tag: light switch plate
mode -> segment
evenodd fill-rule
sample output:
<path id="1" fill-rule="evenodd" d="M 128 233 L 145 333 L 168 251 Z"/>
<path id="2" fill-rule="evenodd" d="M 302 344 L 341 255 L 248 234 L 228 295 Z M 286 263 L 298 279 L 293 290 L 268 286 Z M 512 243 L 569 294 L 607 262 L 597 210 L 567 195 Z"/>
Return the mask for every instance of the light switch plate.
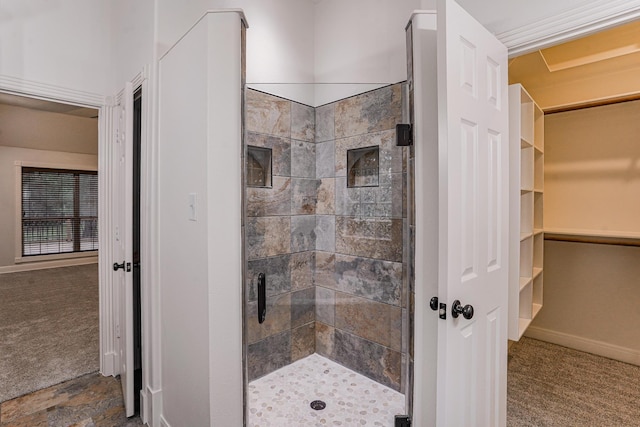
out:
<path id="1" fill-rule="evenodd" d="M 189 193 L 188 198 L 188 220 L 193 221 L 197 221 L 197 194 L 195 193 Z"/>

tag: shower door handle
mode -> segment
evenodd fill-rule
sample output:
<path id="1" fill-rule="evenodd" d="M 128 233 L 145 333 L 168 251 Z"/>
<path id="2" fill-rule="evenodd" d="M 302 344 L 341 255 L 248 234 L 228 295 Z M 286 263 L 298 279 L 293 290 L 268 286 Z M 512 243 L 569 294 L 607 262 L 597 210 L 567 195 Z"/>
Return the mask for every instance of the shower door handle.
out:
<path id="1" fill-rule="evenodd" d="M 260 325 L 265 321 L 266 315 L 266 277 L 264 273 L 259 273 L 258 278 L 258 321 Z"/>

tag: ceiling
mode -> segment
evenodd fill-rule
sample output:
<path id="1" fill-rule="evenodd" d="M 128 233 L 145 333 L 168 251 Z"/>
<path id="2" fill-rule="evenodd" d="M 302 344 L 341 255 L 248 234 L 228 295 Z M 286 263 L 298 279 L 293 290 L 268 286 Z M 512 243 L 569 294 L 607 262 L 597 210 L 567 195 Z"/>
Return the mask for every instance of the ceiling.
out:
<path id="1" fill-rule="evenodd" d="M 556 46 L 544 49 L 512 59 L 509 65 L 509 83 L 521 83 L 545 112 L 550 112 L 640 98 L 640 30 L 640 21 L 636 21 Z"/>
<path id="2" fill-rule="evenodd" d="M 0 104 L 32 109 L 37 110 L 70 115 L 88 118 L 98 118 L 98 110 L 90 108 L 80 107 L 75 105 L 59 103 L 40 99 L 26 97 L 0 92 Z"/>
<path id="3" fill-rule="evenodd" d="M 581 6 L 598 3 L 594 0 L 534 0 L 491 0 L 487 1 L 469 0 L 456 0 L 462 7 L 494 34 L 498 34 L 516 29 L 526 25 L 536 23 L 572 10 Z"/>

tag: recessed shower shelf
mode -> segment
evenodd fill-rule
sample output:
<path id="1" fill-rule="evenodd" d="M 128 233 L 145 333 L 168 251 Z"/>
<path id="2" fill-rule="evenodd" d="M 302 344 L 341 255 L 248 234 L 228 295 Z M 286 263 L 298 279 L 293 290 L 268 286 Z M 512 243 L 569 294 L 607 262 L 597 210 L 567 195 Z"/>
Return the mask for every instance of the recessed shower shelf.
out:
<path id="1" fill-rule="evenodd" d="M 347 150 L 347 160 L 348 174 L 347 187 L 373 187 L 379 185 L 379 146 L 369 147 Z"/>

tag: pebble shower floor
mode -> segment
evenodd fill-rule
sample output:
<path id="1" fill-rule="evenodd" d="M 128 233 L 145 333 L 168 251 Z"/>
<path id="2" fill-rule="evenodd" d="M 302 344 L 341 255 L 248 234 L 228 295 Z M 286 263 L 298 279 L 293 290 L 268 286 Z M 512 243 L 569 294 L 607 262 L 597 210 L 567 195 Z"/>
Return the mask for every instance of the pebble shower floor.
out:
<path id="1" fill-rule="evenodd" d="M 313 354 L 254 381 L 248 384 L 248 398 L 249 406 L 248 427 L 323 426 L 343 426 L 347 427 L 360 426 L 393 427 L 395 415 L 404 414 L 405 402 L 404 395 L 352 371 L 317 354 Z M 310 408 L 311 401 L 320 400 L 326 402 L 326 408 L 319 411 Z"/>

